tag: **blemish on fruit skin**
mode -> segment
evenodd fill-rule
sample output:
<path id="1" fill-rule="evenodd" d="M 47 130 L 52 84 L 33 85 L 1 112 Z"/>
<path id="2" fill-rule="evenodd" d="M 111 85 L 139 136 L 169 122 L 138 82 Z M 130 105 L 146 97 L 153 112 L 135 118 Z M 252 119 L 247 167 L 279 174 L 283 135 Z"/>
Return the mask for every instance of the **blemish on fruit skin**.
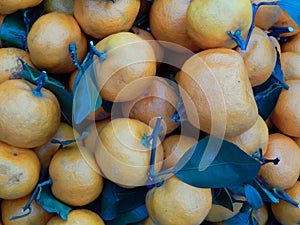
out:
<path id="1" fill-rule="evenodd" d="M 117 168 L 116 170 L 115 168 L 114 173 L 116 175 L 119 173 Z"/>
<path id="2" fill-rule="evenodd" d="M 15 151 L 13 154 L 13 156 L 17 156 L 18 155 Z"/>

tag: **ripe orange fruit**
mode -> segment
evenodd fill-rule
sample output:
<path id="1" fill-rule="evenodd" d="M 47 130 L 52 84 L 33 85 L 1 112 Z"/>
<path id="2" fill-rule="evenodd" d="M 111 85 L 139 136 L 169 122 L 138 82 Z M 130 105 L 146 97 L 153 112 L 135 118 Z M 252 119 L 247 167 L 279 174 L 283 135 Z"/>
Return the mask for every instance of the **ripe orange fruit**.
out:
<path id="1" fill-rule="evenodd" d="M 159 66 L 162 61 L 163 61 L 164 51 L 163 47 L 156 41 L 152 35 L 152 34 L 147 31 L 142 29 L 135 26 L 131 28 L 131 30 L 133 33 L 146 40 L 149 40 L 149 43 L 152 47 L 154 51 L 154 53 L 156 57 L 156 61 Z"/>
<path id="2" fill-rule="evenodd" d="M 163 170 L 166 170 L 171 168 L 175 166 L 184 153 L 197 143 L 197 140 L 193 138 L 187 136 L 181 135 L 171 135 L 164 139 L 162 143 L 164 151 L 164 157 Z"/>
<path id="3" fill-rule="evenodd" d="M 159 187 L 155 187 L 148 191 L 146 198 L 146 205 L 149 216 L 155 224 L 174 225 L 196 225 L 200 224 L 204 220 L 212 206 L 212 198 L 211 189 L 207 188 L 197 188 L 187 184 L 183 182 L 173 175 L 172 177 L 168 179 Z"/>
<path id="4" fill-rule="evenodd" d="M 277 26 L 293 27 L 294 31 L 294 32 L 285 33 L 280 35 L 282 37 L 287 37 L 292 36 L 296 34 L 300 31 L 300 27 L 299 26 L 289 15 L 286 11 L 282 10 L 282 12 L 278 20 L 274 25 Z"/>
<path id="5" fill-rule="evenodd" d="M 254 217 L 257 221 L 259 225 L 267 225 L 268 220 L 269 216 L 268 209 L 265 203 L 264 203 L 262 207 L 254 211 Z"/>
<path id="6" fill-rule="evenodd" d="M 128 31 L 132 27 L 138 13 L 141 4 L 139 0 L 126 0 L 128 1 L 116 0 L 116 2 L 102 0 L 76 0 L 74 6 L 74 15 L 76 19 L 85 33 L 97 39 L 101 39 L 109 35 L 123 31 Z"/>
<path id="7" fill-rule="evenodd" d="M 22 208 L 26 205 L 29 200 L 31 196 L 31 194 L 27 195 L 27 196 L 13 200 L 2 200 L 1 207 L 2 219 L 4 224 L 7 225 L 16 225 L 20 224 L 25 225 L 46 225 L 50 218 L 54 216 L 54 214 L 50 213 L 45 210 L 33 200 L 30 206 L 31 208 L 31 213 L 25 217 L 14 220 L 10 220 L 10 218 L 16 216 L 20 216 L 25 214 L 29 211 L 22 212 Z"/>
<path id="8" fill-rule="evenodd" d="M 257 153 L 261 147 L 263 154 L 265 153 L 267 149 L 269 136 L 269 132 L 268 127 L 265 121 L 259 116 L 257 120 L 253 126 L 249 129 L 240 135 L 238 136 L 226 139 L 226 140 L 231 142 L 235 144 L 241 148 L 244 151 L 250 155 L 253 155 L 256 151 Z"/>
<path id="9" fill-rule="evenodd" d="M 300 53 L 290 52 L 283 52 L 281 55 L 281 62 L 282 68 L 284 75 L 284 79 L 287 80 L 300 80 L 300 67 L 299 63 L 300 57 Z"/>
<path id="10" fill-rule="evenodd" d="M 300 54 L 300 32 L 298 32 L 298 33 L 290 38 L 286 43 L 282 44 L 282 52 L 295 52 Z"/>
<path id="11" fill-rule="evenodd" d="M 179 85 L 180 92 L 183 98 L 183 102 L 186 110 L 187 117 L 191 124 L 205 132 L 218 136 L 223 135 L 224 129 L 226 138 L 237 136 L 241 134 L 252 127 L 258 118 L 258 111 L 249 79 L 246 70 L 243 59 L 240 54 L 233 50 L 224 48 L 216 48 L 203 51 L 193 56 L 186 61 L 181 70 L 175 77 Z"/>
<path id="12" fill-rule="evenodd" d="M 232 211 L 221 205 L 213 204 L 208 214 L 205 219 L 206 221 L 213 222 L 220 222 L 231 218 L 239 213 L 243 205 L 243 203 L 239 202 L 234 202 L 233 205 L 233 211 Z M 245 198 L 241 196 L 233 196 L 238 200 L 245 200 Z"/>
<path id="13" fill-rule="evenodd" d="M 100 140 L 95 153 L 97 163 L 101 171 L 105 177 L 121 186 L 130 188 L 130 187 L 146 185 L 148 178 L 148 173 L 150 165 L 151 148 L 151 144 L 148 146 L 143 146 L 142 139 L 144 135 L 149 135 L 153 132 L 151 127 L 135 119 L 120 118 L 118 119 L 114 119 L 107 124 L 101 131 L 99 135 Z M 163 150 L 159 141 L 158 140 L 155 162 L 155 171 L 159 171 L 161 169 L 163 157 Z"/>
<path id="14" fill-rule="evenodd" d="M 239 47 L 237 50 L 241 55 L 243 57 L 248 74 L 252 87 L 257 86 L 265 82 L 271 75 L 276 63 L 277 55 L 276 51 L 273 44 L 268 36 L 264 31 L 259 28 L 255 27 L 249 41 L 246 51 L 242 51 Z"/>
<path id="15" fill-rule="evenodd" d="M 187 30 L 188 34 L 197 45 L 202 49 L 221 47 L 232 48 L 236 46 L 236 44 L 227 33 L 228 30 L 234 33 L 239 29 L 241 32 L 241 36 L 246 39 L 252 20 L 252 8 L 250 0 L 232 0 L 229 5 L 227 0 L 192 0 L 187 11 Z"/>
<path id="16" fill-rule="evenodd" d="M 276 219 L 282 224 L 292 225 L 297 224 L 300 220 L 300 208 L 297 207 L 285 201 L 281 200 L 280 200 L 279 204 L 271 204 L 271 209 Z M 300 181 L 297 181 L 294 186 L 286 190 L 286 194 L 292 199 L 297 202 L 300 202 Z"/>
<path id="17" fill-rule="evenodd" d="M 49 167 L 49 171 L 50 177 L 53 182 L 51 189 L 55 197 L 63 202 L 72 206 L 80 206 L 85 205 L 91 202 L 97 198 L 100 194 L 103 188 L 103 179 L 100 175 L 94 158 L 90 152 L 86 148 L 82 146 L 72 145 L 74 146 L 68 146 L 56 152 L 51 161 Z"/>
<path id="18" fill-rule="evenodd" d="M 0 3 L 0 14 L 10 14 L 15 12 L 19 10 L 19 9 L 23 9 L 33 7 L 37 5 L 43 1 L 41 0 L 24 0 L 16 2 L 17 1 L 11 0 L 1 0 Z"/>
<path id="19" fill-rule="evenodd" d="M 66 221 L 61 219 L 58 215 L 51 218 L 47 225 L 73 225 L 77 224 L 88 225 L 104 225 L 104 223 L 100 216 L 98 215 L 94 212 L 90 210 L 86 209 L 74 209 L 69 213 L 68 218 Z"/>
<path id="20" fill-rule="evenodd" d="M 187 0 L 179 0 L 175 1 L 165 0 L 155 0 L 152 4 L 149 16 L 149 20 L 151 31 L 154 36 L 157 40 L 175 43 L 183 47 L 190 49 L 192 51 L 196 51 L 200 49 L 190 38 L 187 33 L 187 20 L 186 16 L 188 7 L 191 1 Z M 173 45 L 163 45 L 168 48 L 170 47 L 175 51 L 180 51 L 180 48 L 177 48 Z"/>
<path id="21" fill-rule="evenodd" d="M 45 70 L 50 73 L 67 73 L 77 68 L 73 64 L 69 51 L 69 44 L 75 43 L 77 48 L 77 56 L 80 63 L 83 60 L 87 51 L 87 41 L 85 36 L 74 17 L 65 13 L 57 12 L 51 12 L 53 13 L 48 13 L 38 18 L 30 29 L 27 39 L 28 47 L 33 64 L 37 66 L 41 70 Z"/>
<path id="22" fill-rule="evenodd" d="M 23 197 L 27 195 L 32 192 L 36 185 L 38 181 L 40 173 L 40 163 L 38 158 L 36 154 L 32 151 L 28 149 L 14 147 L 6 144 L 0 141 L 0 166 L 1 170 L 0 183 L 0 198 L 5 199 L 15 199 Z"/>
<path id="23" fill-rule="evenodd" d="M 264 6 L 260 6 L 256 14 L 254 23 L 255 23 L 256 26 L 264 30 L 268 30 L 269 28 L 275 24 L 275 23 L 280 17 L 282 11 L 280 7 L 277 5 L 262 5 Z M 251 0 L 251 3 L 259 4 L 261 2 L 275 2 L 278 0 L 266 0 L 268 1 L 262 0 Z"/>
<path id="24" fill-rule="evenodd" d="M 178 122 L 174 122 L 172 119 L 173 114 L 175 113 L 178 100 L 174 87 L 170 84 L 163 78 L 159 77 L 154 77 L 151 81 L 151 86 L 140 96 L 131 101 L 122 103 L 122 109 L 124 117 L 127 117 L 138 120 L 147 124 L 154 128 L 156 123 L 156 119 L 158 116 L 162 116 L 162 122 L 161 126 L 163 127 L 161 134 L 167 134 L 173 131 L 179 124 Z"/>
<path id="25" fill-rule="evenodd" d="M 300 138 L 293 138 L 293 139 L 298 145 L 300 148 Z"/>
<path id="26" fill-rule="evenodd" d="M 36 88 L 36 86 L 24 80 L 18 79 L 16 80 L 8 80 L 0 84 L 0 105 L 5 106 L 0 108 L 0 140 L 16 147 L 33 148 L 44 144 L 50 141 L 55 134 L 60 124 L 60 108 L 59 103 L 55 96 L 51 92 L 46 89 L 42 88 L 40 92 L 42 96 L 35 96 L 32 90 Z"/>
<path id="27" fill-rule="evenodd" d="M 268 188 L 275 188 L 279 190 L 282 190 L 290 188 L 295 184 L 299 176 L 300 169 L 299 165 L 300 159 L 300 149 L 298 145 L 289 137 L 279 133 L 274 133 L 269 136 L 269 140 L 268 147 L 266 152 L 263 156 L 268 159 L 274 159 L 280 156 L 280 161 L 276 166 L 272 163 L 268 163 L 262 166 L 260 170 L 258 175 L 261 180 Z"/>
<path id="28" fill-rule="evenodd" d="M 51 143 L 51 141 L 41 146 L 37 147 L 33 149 L 39 158 L 41 163 L 42 169 L 47 169 L 51 160 L 53 156 L 59 148 L 59 144 Z M 74 140 L 80 136 L 72 127 L 67 124 L 63 122 L 61 122 L 58 129 L 56 133 L 52 139 L 56 139 L 60 141 Z M 75 142 L 69 145 L 74 145 L 82 143 L 79 140 L 77 143 Z"/>
<path id="29" fill-rule="evenodd" d="M 0 48 L 0 84 L 4 81 L 9 79 L 18 77 L 17 74 L 23 71 L 23 67 L 21 62 L 17 59 L 20 58 L 31 66 L 33 67 L 33 65 L 30 59 L 29 53 L 21 49 L 15 48 Z"/>
<path id="30" fill-rule="evenodd" d="M 115 101 L 128 101 L 133 99 L 140 94 L 142 94 L 151 84 L 147 78 L 155 76 L 156 70 L 156 59 L 152 47 L 148 42 L 137 35 L 129 32 L 122 32 L 110 35 L 99 42 L 95 46 L 99 52 L 106 52 L 106 59 L 102 62 L 96 64 L 97 76 L 100 89 L 100 94 L 104 99 L 112 102 Z M 119 94 L 122 89 L 122 95 Z"/>
<path id="31" fill-rule="evenodd" d="M 96 147 L 99 143 L 100 140 L 98 135 L 105 126 L 110 122 L 110 118 L 105 119 L 100 121 L 97 121 L 96 123 L 89 126 L 88 130 L 92 130 L 91 131 L 88 135 L 84 140 L 84 146 L 90 151 L 94 153 L 96 151 Z"/>
<path id="32" fill-rule="evenodd" d="M 289 86 L 289 90 L 283 89 L 274 110 L 271 116 L 271 119 L 274 125 L 282 132 L 287 135 L 295 137 L 300 137 L 300 104 L 299 100 L 300 86 L 300 80 L 289 80 L 285 82 Z"/>

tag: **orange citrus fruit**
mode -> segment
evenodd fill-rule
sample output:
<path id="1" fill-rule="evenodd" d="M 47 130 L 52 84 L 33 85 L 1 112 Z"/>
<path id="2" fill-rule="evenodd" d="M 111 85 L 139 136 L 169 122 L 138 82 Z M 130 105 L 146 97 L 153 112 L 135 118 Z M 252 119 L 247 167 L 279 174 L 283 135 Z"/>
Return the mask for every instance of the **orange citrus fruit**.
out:
<path id="1" fill-rule="evenodd" d="M 277 204 L 271 204 L 271 209 L 275 218 L 282 224 L 290 225 L 294 225 L 299 224 L 300 218 L 300 208 L 293 205 L 283 200 L 279 200 L 281 201 Z M 297 181 L 294 186 L 293 186 L 285 191 L 288 196 L 295 201 L 299 203 L 300 201 L 300 181 Z"/>
<path id="2" fill-rule="evenodd" d="M 276 63 L 277 55 L 276 51 L 273 44 L 268 36 L 264 31 L 259 28 L 255 27 L 249 41 L 246 51 L 242 51 L 239 47 L 237 50 L 241 55 L 243 57 L 248 74 L 250 81 L 252 86 L 257 86 L 265 82 L 271 75 Z"/>
<path id="3" fill-rule="evenodd" d="M 183 182 L 173 175 L 172 177 L 168 179 L 159 187 L 155 187 L 148 191 L 146 198 L 146 205 L 149 216 L 155 224 L 174 225 L 196 225 L 200 224 L 205 218 L 209 212 L 212 206 L 212 198 L 211 189 L 207 188 L 198 188 L 187 184 Z"/>
<path id="4" fill-rule="evenodd" d="M 40 92 L 40 96 L 36 96 L 33 91 L 37 87 L 24 80 L 17 79 L 15 80 L 8 80 L 0 84 L 0 104 L 5 107 L 0 107 L 0 140 L 14 146 L 26 148 L 33 148 L 44 144 L 50 141 L 57 131 L 60 123 L 60 108 L 59 103 L 55 96 L 49 90 L 42 88 Z"/>
<path id="5" fill-rule="evenodd" d="M 279 133 L 274 133 L 269 135 L 269 140 L 268 147 L 266 152 L 263 156 L 268 159 L 274 159 L 280 157 L 280 162 L 276 165 L 272 163 L 268 163 L 262 166 L 260 170 L 258 175 L 261 181 L 269 188 L 275 188 L 279 190 L 282 190 L 290 188 L 295 184 L 299 176 L 300 168 L 298 164 L 300 161 L 300 149 L 298 145 L 289 137 Z"/>
<path id="6" fill-rule="evenodd" d="M 23 9 L 33 7 L 37 5 L 43 1 L 41 0 L 24 0 L 16 2 L 17 1 L 11 0 L 1 0 L 0 3 L 0 14 L 10 14 L 15 12 L 21 9 Z"/>
<path id="7" fill-rule="evenodd" d="M 273 112 L 271 116 L 272 123 L 282 132 L 287 135 L 295 137 L 300 137 L 300 103 L 299 99 L 300 89 L 300 80 L 289 80 L 285 82 L 289 86 L 289 90 L 283 89 L 280 95 L 277 103 Z"/>
<path id="8" fill-rule="evenodd" d="M 187 11 L 190 1 L 188 0 L 179 0 L 175 1 L 165 0 L 155 0 L 152 4 L 149 16 L 149 19 L 151 31 L 155 38 L 158 40 L 166 42 L 171 42 L 194 51 L 199 50 L 199 48 L 190 38 L 187 33 Z M 180 51 L 180 48 L 177 48 L 173 45 L 163 45 L 168 48 L 171 48 L 175 51 Z"/>
<path id="9" fill-rule="evenodd" d="M 260 6 L 256 14 L 254 23 L 255 23 L 256 26 L 264 30 L 268 30 L 269 28 L 275 24 L 275 23 L 280 17 L 282 11 L 280 7 L 277 5 L 263 5 L 261 6 Z M 251 0 L 251 3 L 259 4 L 261 2 L 275 2 L 278 0 Z"/>
<path id="10" fill-rule="evenodd" d="M 97 198 L 102 191 L 103 187 L 103 179 L 100 175 L 94 158 L 90 152 L 86 148 L 82 146 L 68 146 L 56 152 L 51 161 L 49 167 L 49 171 L 50 177 L 53 182 L 51 189 L 55 197 L 65 203 L 74 206 L 80 206 L 85 205 L 91 202 Z"/>
<path id="11" fill-rule="evenodd" d="M 231 142 L 235 144 L 241 148 L 244 151 L 250 155 L 253 155 L 256 151 L 257 153 L 261 147 L 263 155 L 266 152 L 268 144 L 269 132 L 268 127 L 265 121 L 259 116 L 257 120 L 253 126 L 249 129 L 243 133 L 238 136 L 226 139 L 226 140 Z"/>
<path id="12" fill-rule="evenodd" d="M 99 215 L 92 211 L 87 209 L 74 209 L 69 213 L 68 218 L 66 221 L 61 219 L 59 215 L 52 217 L 47 224 L 48 225 L 94 225 L 104 225 L 104 223 L 102 219 L 101 219 Z"/>
<path id="13" fill-rule="evenodd" d="M 164 157 L 163 170 L 166 170 L 171 168 L 175 166 L 179 160 L 184 154 L 187 151 L 197 143 L 197 140 L 188 136 L 180 135 L 174 134 L 176 135 L 171 135 L 164 139 L 162 143 L 164 151 Z"/>
<path id="14" fill-rule="evenodd" d="M 155 223 L 150 219 L 152 218 L 148 217 L 140 223 L 142 224 L 140 225 L 155 225 Z"/>
<path id="15" fill-rule="evenodd" d="M 118 32 L 120 33 L 110 35 L 99 42 L 95 46 L 99 52 L 106 52 L 106 59 L 102 62 L 96 63 L 97 76 L 100 89 L 100 94 L 104 99 L 112 102 L 115 101 L 128 101 L 133 99 L 137 96 L 142 93 L 150 86 L 149 79 L 144 79 L 146 78 L 153 77 L 156 73 L 156 58 L 152 47 L 148 42 L 137 35 L 129 32 Z M 119 94 L 122 89 L 122 95 Z"/>
<path id="16" fill-rule="evenodd" d="M 127 117 L 139 120 L 149 125 L 154 129 L 156 122 L 156 117 L 161 116 L 162 118 L 162 122 L 161 126 L 163 127 L 162 134 L 167 134 L 172 132 L 179 124 L 179 123 L 172 120 L 172 117 L 176 110 L 176 106 L 178 101 L 177 95 L 173 86 L 167 82 L 164 78 L 156 77 L 152 79 L 150 88 L 148 89 L 140 96 L 131 101 L 122 103 L 122 109 L 124 117 Z"/>
<path id="17" fill-rule="evenodd" d="M 105 177 L 121 186 L 130 188 L 130 187 L 147 185 L 148 175 L 150 165 L 151 147 L 151 140 L 148 145 L 142 143 L 143 137 L 150 135 L 153 132 L 151 127 L 135 119 L 123 118 L 111 120 L 101 131 L 99 135 L 100 140 L 99 144 L 96 148 L 95 156 L 99 167 Z M 163 150 L 158 140 L 155 162 L 155 171 L 159 171 L 162 165 L 163 155 Z"/>
<path id="18" fill-rule="evenodd" d="M 28 64 L 33 67 L 33 65 L 30 59 L 30 57 L 29 53 L 21 49 L 15 48 L 0 48 L 0 83 L 1 83 L 6 80 L 13 78 L 17 78 L 19 73 L 23 71 L 23 67 L 21 61 L 17 60 L 20 58 Z"/>
<path id="19" fill-rule="evenodd" d="M 279 18 L 274 25 L 276 26 L 291 27 L 295 30 L 292 32 L 286 33 L 279 35 L 282 37 L 287 37 L 292 36 L 296 34 L 300 31 L 300 27 L 289 15 L 286 11 L 282 10 L 282 12 Z"/>
<path id="20" fill-rule="evenodd" d="M 41 146 L 37 147 L 33 149 L 39 158 L 41 163 L 42 169 L 47 169 L 51 160 L 53 156 L 59 148 L 59 144 L 49 142 Z M 61 122 L 59 127 L 56 133 L 53 138 L 54 139 L 61 141 L 73 140 L 79 137 L 80 135 L 69 125 L 63 122 Z M 72 145 L 81 144 L 81 141 L 76 142 L 69 144 Z"/>
<path id="21" fill-rule="evenodd" d="M 80 27 L 74 17 L 68 14 L 60 12 L 51 12 L 43 15 L 36 20 L 30 30 L 27 39 L 28 47 L 33 64 L 37 66 L 41 70 L 45 70 L 50 73 L 67 73 L 76 69 L 72 61 L 69 50 L 69 44 L 75 43 L 77 48 L 77 56 L 80 63 L 83 60 L 87 51 L 87 41 L 85 35 L 81 30 Z"/>
<path id="22" fill-rule="evenodd" d="M 187 11 L 187 30 L 188 34 L 197 45 L 202 49 L 221 47 L 232 48 L 236 46 L 236 44 L 227 33 L 228 30 L 234 33 L 239 29 L 241 32 L 241 36 L 245 39 L 247 36 L 252 20 L 252 8 L 250 0 L 232 0 L 229 5 L 227 0 L 192 0 Z"/>
<path id="23" fill-rule="evenodd" d="M 196 127 L 207 133 L 215 132 L 211 135 L 220 136 L 225 128 L 225 137 L 233 137 L 241 134 L 252 127 L 255 123 L 258 117 L 258 111 L 251 86 L 244 63 L 243 59 L 240 54 L 233 50 L 224 48 L 217 48 L 203 51 L 189 58 L 184 64 L 181 71 L 177 74 L 175 78 L 179 85 L 180 92 L 182 96 L 188 120 Z M 226 125 L 223 121 L 226 120 Z M 212 126 L 214 129 L 212 132 Z"/>
<path id="24" fill-rule="evenodd" d="M 288 41 L 283 44 L 282 45 L 282 52 L 295 52 L 300 54 L 300 32 L 297 33 L 297 34 L 291 37 Z"/>
<path id="25" fill-rule="evenodd" d="M 15 216 L 20 216 L 25 214 L 29 211 L 26 211 L 22 212 L 22 208 L 27 204 L 31 196 L 31 194 L 27 195 L 27 196 L 13 200 L 2 200 L 1 207 L 2 219 L 4 224 L 7 225 L 16 225 L 20 224 L 25 225 L 46 225 L 50 218 L 54 216 L 55 215 L 44 210 L 39 204 L 38 205 L 34 199 L 30 205 L 31 211 L 31 213 L 30 214 L 24 217 L 15 220 L 11 220 L 9 219 Z"/>
<path id="26" fill-rule="evenodd" d="M 44 3 L 44 9 L 46 13 L 53 12 L 62 12 L 67 13 L 72 15 L 74 10 L 74 4 L 75 0 L 45 0 Z"/>
<path id="27" fill-rule="evenodd" d="M 284 79 L 287 80 L 300 80 L 300 67 L 299 63 L 300 57 L 300 53 L 290 52 L 283 52 L 281 55 L 281 62 L 282 68 L 284 75 Z"/>
<path id="28" fill-rule="evenodd" d="M 74 15 L 76 19 L 86 34 L 98 39 L 101 39 L 109 35 L 123 31 L 128 31 L 132 27 L 138 13 L 141 4 L 139 0 L 126 0 L 128 1 L 116 0 L 115 2 L 102 0 L 76 0 L 74 6 Z"/>
<path id="29" fill-rule="evenodd" d="M 90 151 L 94 153 L 98 144 L 100 140 L 99 138 L 99 134 L 104 127 L 110 122 L 110 118 L 105 119 L 100 121 L 98 121 L 94 124 L 90 125 L 88 129 L 86 130 L 90 131 L 90 132 L 86 138 L 84 140 L 84 146 Z"/>
<path id="30" fill-rule="evenodd" d="M 40 163 L 38 158 L 36 154 L 32 150 L 28 149 L 14 147 L 6 144 L 0 141 L 0 167 L 1 171 L 0 182 L 0 198 L 5 199 L 15 199 L 23 197 L 27 195 L 32 192 L 36 185 L 38 181 L 40 173 Z"/>

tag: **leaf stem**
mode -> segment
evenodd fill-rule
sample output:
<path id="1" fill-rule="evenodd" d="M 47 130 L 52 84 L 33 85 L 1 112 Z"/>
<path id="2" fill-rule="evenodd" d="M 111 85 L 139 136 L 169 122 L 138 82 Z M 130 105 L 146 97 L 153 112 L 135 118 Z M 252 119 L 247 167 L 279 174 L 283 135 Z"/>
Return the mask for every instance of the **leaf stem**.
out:
<path id="1" fill-rule="evenodd" d="M 77 57 L 77 47 L 75 43 L 70 43 L 69 45 L 69 49 L 70 55 L 72 59 L 73 64 L 75 65 L 78 70 L 78 71 L 82 71 L 83 69 L 80 64 Z"/>
<path id="2" fill-rule="evenodd" d="M 151 135 L 149 136 L 148 136 L 147 140 L 149 143 L 152 139 L 152 144 L 150 162 L 150 169 L 149 169 L 147 186 L 148 188 L 152 188 L 153 187 L 153 183 L 160 183 L 160 181 L 156 175 L 154 170 L 155 164 L 156 153 L 157 147 L 157 142 L 159 134 L 161 131 L 161 124 L 162 118 L 160 115 L 157 119 L 155 127 Z"/>
<path id="3" fill-rule="evenodd" d="M 278 164 L 280 161 L 280 157 L 278 157 L 274 159 L 268 159 L 264 158 L 262 153 L 262 149 L 260 147 L 259 152 L 258 154 L 258 152 L 254 153 L 253 157 L 256 159 L 258 159 L 261 163 L 262 161 L 262 165 L 264 165 L 268 163 L 273 163 L 274 165 L 278 165 Z"/>
<path id="4" fill-rule="evenodd" d="M 257 11 L 260 6 L 265 5 L 277 5 L 277 2 L 261 2 L 258 4 L 252 3 L 252 21 L 247 37 L 245 42 L 241 36 L 241 30 L 236 30 L 234 34 L 230 31 L 227 31 L 227 33 L 238 45 L 241 49 L 243 51 L 245 51 L 246 50 L 252 33 L 255 26 L 254 22 Z"/>
<path id="5" fill-rule="evenodd" d="M 90 50 L 93 55 L 97 55 L 100 59 L 99 58 L 100 62 L 102 62 L 106 60 L 106 54 L 105 52 L 101 52 L 97 50 L 92 41 L 90 43 Z"/>
<path id="6" fill-rule="evenodd" d="M 63 148 L 75 142 L 83 140 L 86 136 L 90 134 L 90 131 L 84 131 L 78 138 L 71 140 L 67 140 L 61 141 L 57 139 L 53 139 L 52 138 L 51 143 L 55 144 L 59 144 L 58 150 Z"/>
<path id="7" fill-rule="evenodd" d="M 288 196 L 284 190 L 278 190 L 275 188 L 273 188 L 273 192 L 274 196 L 291 204 L 299 208 L 300 208 L 300 204 L 292 199 L 290 198 L 292 197 Z"/>
<path id="8" fill-rule="evenodd" d="M 42 71 L 38 78 L 37 79 L 37 87 L 34 89 L 32 91 L 35 96 L 40 97 L 42 96 L 41 90 L 43 86 L 44 85 L 47 78 L 47 74 L 46 71 Z"/>
<path id="9" fill-rule="evenodd" d="M 40 189 L 44 186 L 52 184 L 52 180 L 50 179 L 49 179 L 45 181 L 40 183 L 35 187 L 34 191 L 29 200 L 26 204 L 22 209 L 22 212 L 24 212 L 28 210 L 30 210 L 27 213 L 19 216 L 14 216 L 10 218 L 10 220 L 14 220 L 18 219 L 23 218 L 31 214 L 32 209 L 31 208 L 31 204 L 39 192 Z"/>

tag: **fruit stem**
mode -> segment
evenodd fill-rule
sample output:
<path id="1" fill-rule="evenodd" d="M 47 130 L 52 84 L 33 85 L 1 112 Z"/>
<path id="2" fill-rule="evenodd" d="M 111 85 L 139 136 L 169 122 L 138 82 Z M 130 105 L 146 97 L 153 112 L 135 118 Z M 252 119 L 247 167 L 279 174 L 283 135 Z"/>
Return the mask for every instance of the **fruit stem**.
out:
<path id="1" fill-rule="evenodd" d="M 300 204 L 292 199 L 290 198 L 292 197 L 288 196 L 284 190 L 278 190 L 275 188 L 273 188 L 273 192 L 274 196 L 291 204 L 299 208 L 300 208 Z"/>
<path id="2" fill-rule="evenodd" d="M 147 186 L 148 188 L 152 188 L 154 183 L 160 183 L 160 181 L 156 175 L 155 174 L 155 170 L 154 172 L 156 154 L 157 146 L 157 142 L 159 134 L 161 131 L 161 124 L 162 118 L 160 115 L 157 119 L 155 127 L 151 135 L 149 136 L 148 137 L 146 141 L 149 143 L 152 139 L 152 144 L 150 162 L 150 167 L 148 175 L 148 179 Z"/>
<path id="3" fill-rule="evenodd" d="M 46 71 L 42 71 L 38 78 L 37 79 L 37 87 L 34 89 L 32 91 L 35 96 L 40 97 L 42 96 L 41 90 L 43 86 L 44 85 L 47 78 L 47 74 Z"/>
<path id="4" fill-rule="evenodd" d="M 100 62 L 102 62 L 106 60 L 106 54 L 105 52 L 101 52 L 97 50 L 93 43 L 93 41 L 90 41 L 90 51 L 93 55 L 97 55 L 99 58 Z"/>
<path id="5" fill-rule="evenodd" d="M 257 11 L 260 6 L 265 5 L 277 5 L 277 2 L 261 2 L 258 4 L 252 3 L 252 21 L 247 37 L 245 42 L 241 36 L 241 30 L 236 30 L 234 34 L 230 31 L 227 31 L 227 33 L 237 44 L 241 49 L 243 51 L 245 51 L 246 50 L 252 33 L 255 26 L 254 22 Z"/>
<path id="6" fill-rule="evenodd" d="M 22 209 L 21 211 L 24 212 L 27 210 L 29 210 L 28 212 L 22 215 L 18 216 L 14 216 L 10 218 L 10 220 L 14 220 L 18 219 L 23 218 L 31 214 L 32 209 L 31 208 L 31 204 L 35 198 L 41 188 L 44 186 L 52 184 L 52 180 L 50 179 L 49 179 L 45 181 L 40 183 L 35 187 L 34 191 L 29 200 L 26 204 Z"/>
<path id="7" fill-rule="evenodd" d="M 53 139 L 52 138 L 51 143 L 55 144 L 59 144 L 59 146 L 57 150 L 61 149 L 67 146 L 68 145 L 73 144 L 71 143 L 77 142 L 83 140 L 86 136 L 90 134 L 91 131 L 89 130 L 90 131 L 86 131 L 82 132 L 82 133 L 78 138 L 71 140 L 67 140 L 61 141 L 57 139 Z"/>
<path id="8" fill-rule="evenodd" d="M 289 26 L 288 27 L 284 26 L 273 26 L 270 28 L 271 32 L 267 34 L 270 36 L 273 36 L 277 38 L 277 39 L 281 37 L 279 37 L 280 34 L 294 32 L 294 28 Z"/>
<path id="9" fill-rule="evenodd" d="M 81 73 L 83 69 L 80 64 L 77 57 L 77 47 L 75 43 L 70 43 L 69 46 L 69 50 L 72 60 L 73 64 L 77 67 L 78 71 L 81 71 Z"/>
<path id="10" fill-rule="evenodd" d="M 280 157 L 278 157 L 274 159 L 268 159 L 264 158 L 262 153 L 262 149 L 260 147 L 259 152 L 254 153 L 253 156 L 256 160 L 257 159 L 262 162 L 262 165 L 264 165 L 268 163 L 273 163 L 274 165 L 278 165 L 278 164 L 280 161 Z"/>

